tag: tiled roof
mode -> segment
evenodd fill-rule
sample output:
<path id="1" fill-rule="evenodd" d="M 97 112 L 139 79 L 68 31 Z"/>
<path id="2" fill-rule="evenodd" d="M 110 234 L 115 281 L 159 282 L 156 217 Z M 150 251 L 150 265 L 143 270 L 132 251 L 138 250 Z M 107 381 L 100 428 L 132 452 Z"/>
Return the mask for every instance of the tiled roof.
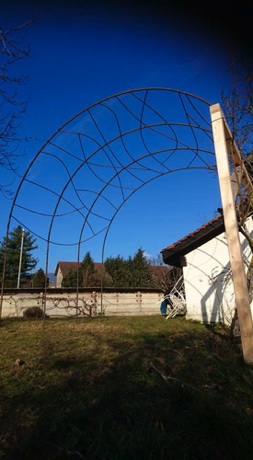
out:
<path id="1" fill-rule="evenodd" d="M 54 274 L 56 276 L 59 269 L 60 268 L 63 275 L 64 277 L 68 272 L 70 270 L 78 271 L 76 270 L 81 266 L 81 262 L 75 262 L 63 261 L 59 261 L 57 264 L 57 266 Z M 104 264 L 96 262 L 95 262 L 94 265 L 96 269 L 98 269 Z"/>
<path id="2" fill-rule="evenodd" d="M 184 264 L 184 256 L 193 250 L 205 243 L 209 241 L 213 238 L 221 234 L 225 230 L 224 225 L 224 220 L 222 215 L 219 215 L 193 232 L 189 234 L 173 244 L 165 248 L 161 252 L 163 257 L 163 261 L 167 264 L 173 266 L 178 266 L 182 267 Z"/>

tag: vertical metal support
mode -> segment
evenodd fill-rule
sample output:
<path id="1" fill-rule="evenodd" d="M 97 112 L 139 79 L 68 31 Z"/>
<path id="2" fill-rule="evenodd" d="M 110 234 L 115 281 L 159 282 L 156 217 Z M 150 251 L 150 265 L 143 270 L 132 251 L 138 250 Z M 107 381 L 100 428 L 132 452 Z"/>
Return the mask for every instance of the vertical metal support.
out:
<path id="1" fill-rule="evenodd" d="M 245 269 L 243 261 L 241 245 L 239 237 L 238 226 L 236 215 L 234 198 L 230 175 L 230 171 L 228 157 L 229 152 L 228 145 L 228 141 L 232 143 L 232 136 L 225 121 L 224 115 L 218 103 L 210 107 L 216 158 L 224 220 L 226 234 L 234 288 L 236 306 L 237 310 L 240 327 L 243 354 L 245 362 L 253 364 L 253 326 L 250 308 Z M 239 164 L 238 159 L 242 161 L 236 149 L 237 164 Z"/>
<path id="2" fill-rule="evenodd" d="M 24 229 L 22 229 L 21 240 L 20 255 L 19 264 L 18 275 L 17 284 L 17 288 L 21 287 L 20 286 L 21 267 L 22 263 L 23 248 L 24 236 Z"/>
<path id="3" fill-rule="evenodd" d="M 91 316 L 95 316 L 96 318 L 97 314 L 97 292 L 95 291 L 94 290 L 92 294 L 91 298 L 92 296 L 93 306 L 93 310 Z"/>

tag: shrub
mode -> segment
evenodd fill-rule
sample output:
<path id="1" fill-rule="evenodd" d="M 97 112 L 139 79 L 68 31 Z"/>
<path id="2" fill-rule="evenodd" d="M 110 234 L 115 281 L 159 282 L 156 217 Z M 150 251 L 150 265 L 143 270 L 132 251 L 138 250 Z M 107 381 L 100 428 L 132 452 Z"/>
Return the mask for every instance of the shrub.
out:
<path id="1" fill-rule="evenodd" d="M 44 313 L 42 309 L 40 307 L 34 306 L 35 307 L 30 307 L 23 311 L 23 316 L 26 318 L 42 318 L 44 317 Z M 48 315 L 45 315 L 45 317 L 48 317 Z"/>

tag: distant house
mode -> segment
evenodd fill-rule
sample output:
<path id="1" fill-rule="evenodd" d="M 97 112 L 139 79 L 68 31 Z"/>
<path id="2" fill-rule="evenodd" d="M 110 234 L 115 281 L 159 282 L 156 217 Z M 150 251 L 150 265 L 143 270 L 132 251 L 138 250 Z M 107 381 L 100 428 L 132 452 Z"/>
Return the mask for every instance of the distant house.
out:
<path id="1" fill-rule="evenodd" d="M 63 279 L 70 270 L 77 270 L 81 264 L 76 262 L 69 262 L 59 261 L 57 264 L 54 275 L 55 275 L 56 279 L 56 288 L 58 288 L 62 287 L 62 283 Z"/>
<path id="2" fill-rule="evenodd" d="M 56 269 L 54 274 L 56 278 L 56 287 L 58 288 L 62 287 L 62 283 L 63 279 L 67 274 L 70 270 L 77 271 L 79 267 L 80 269 L 81 263 L 79 262 L 59 261 L 57 264 Z M 98 273 L 99 272 L 104 269 L 103 268 L 103 264 L 95 262 L 94 266 Z"/>
<path id="3" fill-rule="evenodd" d="M 206 224 L 161 251 L 164 263 L 169 265 L 183 268 L 184 283 L 187 309 L 187 318 L 208 323 L 213 323 L 222 322 L 230 324 L 234 313 L 235 306 L 233 285 L 226 237 L 223 216 L 218 216 Z M 249 246 L 244 236 L 240 232 L 240 237 L 245 265 L 246 271 L 246 265 L 250 258 L 251 253 Z M 253 234 L 253 222 L 250 218 L 247 223 L 248 230 Z"/>

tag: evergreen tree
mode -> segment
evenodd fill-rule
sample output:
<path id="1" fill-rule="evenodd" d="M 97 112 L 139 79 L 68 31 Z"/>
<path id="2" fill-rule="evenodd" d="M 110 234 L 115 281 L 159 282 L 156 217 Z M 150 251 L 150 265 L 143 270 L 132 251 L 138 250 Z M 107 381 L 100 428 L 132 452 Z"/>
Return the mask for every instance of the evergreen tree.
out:
<path id="1" fill-rule="evenodd" d="M 77 271 L 72 269 L 69 269 L 65 277 L 63 278 L 62 283 L 62 287 L 77 287 Z"/>
<path id="2" fill-rule="evenodd" d="M 133 259 L 129 259 L 129 269 L 131 273 L 130 279 L 131 285 L 131 287 L 140 287 L 138 288 L 150 287 L 152 286 L 151 273 L 150 274 L 149 264 L 145 256 L 144 255 L 144 250 L 141 248 L 139 248 L 136 253 Z"/>
<path id="3" fill-rule="evenodd" d="M 110 257 L 105 260 L 105 268 L 106 272 L 111 276 L 112 282 L 111 286 L 114 287 L 129 287 L 129 269 L 128 262 L 124 260 L 119 254 L 116 258 Z"/>
<path id="4" fill-rule="evenodd" d="M 36 240 L 29 231 L 23 231 L 21 226 L 19 225 L 10 232 L 8 239 L 4 238 L 0 245 L 0 272 L 2 277 L 3 274 L 5 251 L 6 253 L 5 282 L 4 283 L 4 287 L 17 287 L 17 283 L 19 272 L 19 265 L 20 267 L 20 285 L 25 284 L 30 277 L 30 273 L 36 266 L 38 261 L 39 260 L 33 257 L 32 252 L 39 247 L 35 244 Z M 20 257 L 22 254 L 21 265 L 20 264 Z"/>
<path id="5" fill-rule="evenodd" d="M 46 280 L 46 276 L 44 270 L 41 268 L 33 275 L 32 280 L 32 285 L 35 289 L 36 287 L 43 288 L 45 287 L 45 283 L 48 287 L 48 277 Z"/>
<path id="6" fill-rule="evenodd" d="M 104 287 L 109 287 L 113 286 L 112 278 L 108 272 L 107 272 L 105 267 L 102 263 L 96 268 L 96 272 L 94 280 L 93 286 L 99 287 L 103 286 Z"/>
<path id="7" fill-rule="evenodd" d="M 107 280 L 103 268 L 98 272 L 95 266 L 95 264 L 91 256 L 90 252 L 87 252 L 78 270 L 74 270 L 72 269 L 68 271 L 62 282 L 62 287 L 77 287 L 77 283 L 79 287 L 90 287 L 101 286 L 101 281 L 103 278 L 103 281 Z"/>
<path id="8" fill-rule="evenodd" d="M 125 260 L 120 256 L 107 258 L 105 262 L 105 268 L 107 273 L 111 276 L 112 280 L 112 286 L 115 287 L 129 288 L 134 287 L 152 287 L 151 275 L 149 265 L 144 255 L 144 251 L 140 248 L 136 253 L 134 257 L 129 256 L 127 260 Z"/>
<path id="9" fill-rule="evenodd" d="M 81 275 L 80 284 L 84 287 L 89 287 L 94 286 L 95 281 L 95 277 L 96 271 L 95 265 L 90 253 L 91 252 L 87 252 L 81 264 L 81 271 L 80 269 Z"/>

